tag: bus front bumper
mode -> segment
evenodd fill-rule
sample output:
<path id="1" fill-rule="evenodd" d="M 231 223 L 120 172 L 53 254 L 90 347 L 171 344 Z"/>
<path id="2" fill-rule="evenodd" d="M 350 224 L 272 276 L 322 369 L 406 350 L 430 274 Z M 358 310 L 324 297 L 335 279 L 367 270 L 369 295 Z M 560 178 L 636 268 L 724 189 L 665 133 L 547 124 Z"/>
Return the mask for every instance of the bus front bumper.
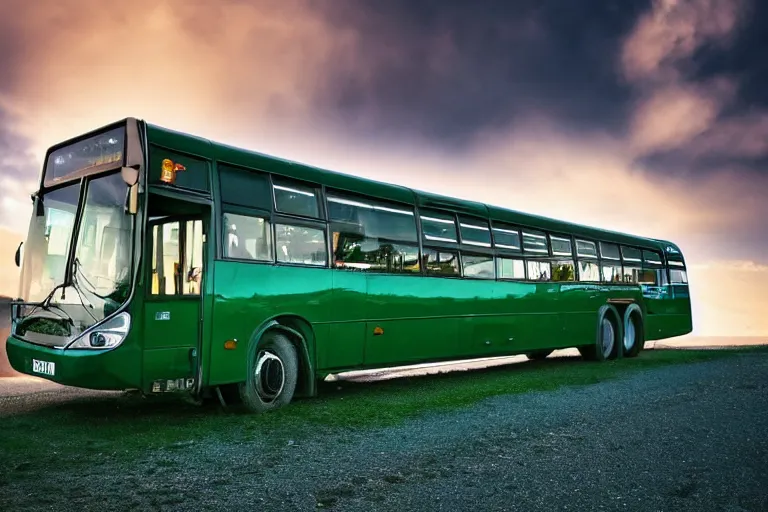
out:
<path id="1" fill-rule="evenodd" d="M 102 351 L 57 349 L 33 344 L 11 336 L 7 340 L 6 347 L 8 358 L 12 367 L 21 373 L 50 380 L 64 385 L 99 390 L 119 390 L 139 388 L 141 375 L 140 364 L 136 364 L 130 347 L 122 345 L 110 350 Z"/>

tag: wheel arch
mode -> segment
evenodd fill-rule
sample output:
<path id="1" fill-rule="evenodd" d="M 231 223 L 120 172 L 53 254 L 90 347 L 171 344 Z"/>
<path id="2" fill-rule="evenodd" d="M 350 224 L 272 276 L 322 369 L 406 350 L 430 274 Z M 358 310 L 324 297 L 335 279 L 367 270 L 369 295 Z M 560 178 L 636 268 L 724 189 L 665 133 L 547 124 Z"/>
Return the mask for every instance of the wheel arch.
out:
<path id="1" fill-rule="evenodd" d="M 296 396 L 307 397 L 317 396 L 317 384 L 314 375 L 315 363 L 314 359 L 315 351 L 315 334 L 310 322 L 298 315 L 285 314 L 276 316 L 267 320 L 253 332 L 249 345 L 254 343 L 258 346 L 269 332 L 277 331 L 287 336 L 296 349 L 300 370 L 297 383 Z"/>

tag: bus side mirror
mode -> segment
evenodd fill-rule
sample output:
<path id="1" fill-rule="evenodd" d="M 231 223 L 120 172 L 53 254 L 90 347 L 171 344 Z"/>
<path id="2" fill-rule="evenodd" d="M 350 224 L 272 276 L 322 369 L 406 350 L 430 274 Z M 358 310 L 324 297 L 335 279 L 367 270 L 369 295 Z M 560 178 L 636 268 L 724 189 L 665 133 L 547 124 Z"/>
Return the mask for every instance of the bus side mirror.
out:
<path id="1" fill-rule="evenodd" d="M 136 215 L 138 211 L 138 184 L 134 183 L 128 190 L 126 200 L 126 209 L 128 213 L 132 215 Z"/>
<path id="2" fill-rule="evenodd" d="M 121 174 L 122 178 L 127 186 L 131 187 L 137 184 L 139 176 L 139 170 L 137 165 L 132 167 L 121 167 Z"/>
<path id="3" fill-rule="evenodd" d="M 21 251 L 24 242 L 20 242 L 15 254 L 15 263 L 17 267 L 21 267 L 21 263 L 22 255 Z"/>

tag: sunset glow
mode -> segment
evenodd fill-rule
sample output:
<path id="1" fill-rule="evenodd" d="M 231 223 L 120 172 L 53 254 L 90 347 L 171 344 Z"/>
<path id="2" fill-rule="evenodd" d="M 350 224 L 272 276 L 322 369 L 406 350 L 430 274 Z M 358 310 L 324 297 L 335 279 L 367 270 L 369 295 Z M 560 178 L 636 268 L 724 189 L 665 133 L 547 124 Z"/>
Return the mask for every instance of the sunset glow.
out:
<path id="1" fill-rule="evenodd" d="M 458 6 L 426 14 L 433 22 L 415 27 L 404 20 L 397 1 L 376 11 L 361 7 L 365 2 L 226 1 L 206 3 L 138 1 L 109 5 L 92 0 L 74 2 L 3 0 L 4 10 L 15 15 L 0 17 L 0 173 L 0 294 L 15 295 L 19 277 L 12 256 L 26 232 L 31 209 L 30 194 L 36 189 L 46 147 L 129 115 L 180 131 L 346 173 L 585 224 L 673 241 L 681 247 L 689 266 L 695 335 L 768 336 L 768 170 L 768 98 L 750 97 L 744 70 L 701 67 L 701 53 L 714 52 L 715 58 L 741 51 L 742 35 L 754 29 L 742 1 L 657 1 L 618 24 L 609 9 L 591 44 L 601 49 L 575 50 L 535 12 L 509 26 L 473 15 L 466 19 Z M 477 48 L 486 29 L 498 40 L 494 49 Z"/>

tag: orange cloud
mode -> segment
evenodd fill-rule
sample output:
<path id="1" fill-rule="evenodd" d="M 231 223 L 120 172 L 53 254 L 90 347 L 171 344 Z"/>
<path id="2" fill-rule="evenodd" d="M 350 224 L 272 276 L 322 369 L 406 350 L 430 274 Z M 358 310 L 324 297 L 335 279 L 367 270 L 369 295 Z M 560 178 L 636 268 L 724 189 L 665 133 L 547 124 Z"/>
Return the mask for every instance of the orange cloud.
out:
<path id="1" fill-rule="evenodd" d="M 655 0 L 650 12 L 641 17 L 633 31 L 627 39 L 623 48 L 621 62 L 625 76 L 631 81 L 654 80 L 673 81 L 679 78 L 680 72 L 676 66 L 679 62 L 692 56 L 697 49 L 706 43 L 726 44 L 743 15 L 744 3 L 738 0 Z"/>
<path id="2" fill-rule="evenodd" d="M 206 128 L 230 135 L 248 125 L 256 134 L 302 122 L 311 106 L 313 92 L 326 64 L 354 49 L 353 39 L 322 22 L 306 2 L 292 1 L 220 2 L 214 5 L 178 1 L 115 3 L 106 8 L 101 0 L 78 1 L 77 15 L 73 15 L 71 3 L 53 1 L 13 2 L 13 15 L 0 19 L 0 30 L 16 34 L 19 53 L 25 56 L 14 64 L 13 110 L 25 121 L 25 131 L 46 145 L 112 120 L 128 116 L 144 117 L 163 123 L 200 130 Z"/>
<path id="3" fill-rule="evenodd" d="M 675 149 L 708 130 L 714 123 L 724 104 L 732 96 L 734 89 L 733 85 L 723 79 L 707 86 L 678 84 L 665 86 L 655 90 L 640 102 L 634 114 L 631 131 L 631 142 L 634 149 L 640 154 L 661 150 Z"/>

